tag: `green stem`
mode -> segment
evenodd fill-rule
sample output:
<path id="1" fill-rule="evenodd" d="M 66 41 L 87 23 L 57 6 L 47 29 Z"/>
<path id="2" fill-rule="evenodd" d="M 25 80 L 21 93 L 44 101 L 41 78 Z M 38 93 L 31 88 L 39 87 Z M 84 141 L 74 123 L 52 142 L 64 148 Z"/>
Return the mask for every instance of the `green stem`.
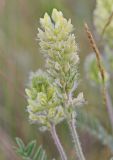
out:
<path id="1" fill-rule="evenodd" d="M 69 126 L 72 136 L 74 143 L 76 151 L 76 152 L 78 159 L 79 160 L 85 160 L 85 159 L 81 146 L 78 136 L 76 129 L 75 123 L 75 119 L 72 119 L 69 123 L 68 122 Z"/>
<path id="2" fill-rule="evenodd" d="M 51 129 L 50 132 L 54 141 L 57 148 L 61 157 L 61 160 L 67 160 L 67 157 L 62 146 L 58 136 L 56 132 L 55 126 L 53 125 L 51 125 Z"/>

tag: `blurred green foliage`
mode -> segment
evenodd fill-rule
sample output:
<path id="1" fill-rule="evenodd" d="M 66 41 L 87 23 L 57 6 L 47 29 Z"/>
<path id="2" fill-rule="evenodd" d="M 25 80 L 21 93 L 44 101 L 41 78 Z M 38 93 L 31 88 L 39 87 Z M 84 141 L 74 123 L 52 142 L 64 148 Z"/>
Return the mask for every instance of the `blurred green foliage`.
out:
<path id="1" fill-rule="evenodd" d="M 36 127 L 28 123 L 27 114 L 25 108 L 27 102 L 26 102 L 24 89 L 27 83 L 28 75 L 31 70 L 35 71 L 43 65 L 43 59 L 40 53 L 38 44 L 36 40 L 37 29 L 39 25 L 39 18 L 42 17 L 45 12 L 51 13 L 52 9 L 56 8 L 62 11 L 67 18 L 71 17 L 73 25 L 75 26 L 74 32 L 76 36 L 76 39 L 79 45 L 80 50 L 79 52 L 81 60 L 80 66 L 81 76 L 81 87 L 85 94 L 88 104 L 84 108 L 85 111 L 99 118 L 104 127 L 105 127 L 110 131 L 108 119 L 105 107 L 104 107 L 101 94 L 98 88 L 93 88 L 90 86 L 83 69 L 84 60 L 88 53 L 91 51 L 87 42 L 87 37 L 84 31 L 84 27 L 83 26 L 85 21 L 91 25 L 93 31 L 93 10 L 95 6 L 95 0 L 34 0 L 35 1 L 27 0 L 0 0 L 0 132 L 2 129 L 10 140 L 6 146 L 2 140 L 4 136 L 2 131 L 0 134 L 0 160 L 10 160 L 11 158 L 5 151 L 9 152 L 6 147 L 8 144 L 13 151 L 12 144 L 15 136 L 21 137 L 26 142 L 32 139 L 38 139 L 38 145 L 42 144 L 47 152 L 48 158 L 54 157 L 58 157 L 58 154 L 50 137 L 48 133 L 40 133 Z M 80 131 L 80 136 L 83 147 L 87 160 L 100 160 L 104 158 L 106 159 L 110 158 L 111 154 L 108 148 L 92 136 L 88 134 L 85 130 Z M 67 133 L 68 128 L 66 124 L 63 123 L 57 127 L 62 143 L 68 154 L 74 156 L 73 146 L 69 138 L 68 131 Z M 113 95 L 112 90 L 111 91 L 111 95 Z"/>

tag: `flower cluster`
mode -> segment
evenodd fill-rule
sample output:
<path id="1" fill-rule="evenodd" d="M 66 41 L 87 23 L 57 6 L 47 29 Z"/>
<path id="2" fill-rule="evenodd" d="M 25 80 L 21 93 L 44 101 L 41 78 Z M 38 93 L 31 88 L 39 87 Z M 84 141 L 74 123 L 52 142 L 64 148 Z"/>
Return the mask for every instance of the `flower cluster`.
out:
<path id="1" fill-rule="evenodd" d="M 59 123 L 62 119 L 63 121 L 64 116 L 62 108 L 60 105 L 59 100 L 57 93 L 57 89 L 53 86 L 50 79 L 46 73 L 40 70 L 34 73 L 30 76 L 29 88 L 25 90 L 27 91 L 26 92 L 28 99 L 27 98 L 28 103 L 27 110 L 29 113 L 29 118 L 32 123 L 38 123 L 41 127 L 39 128 L 44 130 L 46 129 L 49 129 L 50 125 L 50 124 L 54 123 L 55 124 Z"/>
<path id="2" fill-rule="evenodd" d="M 77 45 L 75 41 L 75 37 L 74 34 L 70 33 L 73 31 L 73 26 L 70 19 L 67 21 L 63 16 L 62 12 L 58 11 L 55 9 L 53 9 L 52 15 L 51 19 L 50 17 L 47 13 L 45 14 L 43 19 L 40 19 L 40 24 L 41 22 L 42 29 L 39 29 L 38 37 L 40 41 L 40 45 L 41 49 L 44 54 L 46 58 L 46 67 L 48 68 L 48 72 L 56 81 L 61 89 L 64 90 L 69 93 L 73 86 L 75 81 L 78 77 L 77 65 L 79 61 L 79 58 L 77 52 Z"/>
<path id="3" fill-rule="evenodd" d="M 83 93 L 78 94 L 77 98 L 74 96 L 74 92 L 76 89 L 78 85 L 78 69 L 79 57 L 77 53 L 78 50 L 74 34 L 72 33 L 73 29 L 73 25 L 71 24 L 71 20 L 66 20 L 63 16 L 62 12 L 58 11 L 54 8 L 52 14 L 51 18 L 46 12 L 43 19 L 42 17 L 40 20 L 41 25 L 41 29 L 38 29 L 38 38 L 42 53 L 44 54 L 46 65 L 47 73 L 40 72 L 40 71 L 36 73 L 32 76 L 31 81 L 30 88 L 26 90 L 26 92 L 28 96 L 28 104 L 29 104 L 27 108 L 29 113 L 29 118 L 33 123 L 37 123 L 47 128 L 49 127 L 51 123 L 57 124 L 58 123 L 65 118 L 70 118 L 72 114 L 76 117 L 75 107 L 80 106 L 84 103 L 84 100 Z"/>
<path id="4" fill-rule="evenodd" d="M 53 9 L 52 15 L 51 17 L 46 13 L 43 18 L 40 19 L 41 27 L 43 28 L 39 29 L 38 38 L 40 42 L 41 51 L 43 52 L 46 60 L 46 65 L 47 71 L 51 77 L 52 78 L 54 79 L 56 85 L 59 90 L 59 94 L 60 94 L 64 97 L 63 101 L 65 102 L 64 107 L 69 109 L 69 113 L 72 108 L 72 113 L 74 108 L 75 111 L 75 106 L 78 106 L 77 102 L 78 101 L 74 100 L 78 98 L 73 98 L 73 93 L 77 87 L 78 83 L 78 69 L 79 57 L 77 52 L 78 50 L 77 45 L 75 39 L 75 35 L 72 33 L 73 29 L 73 25 L 71 24 L 71 20 L 66 20 L 63 16 L 62 12 L 58 11 L 55 9 Z M 79 97 L 79 101 L 84 102 L 83 94 L 81 94 L 77 97 Z"/>
<path id="5" fill-rule="evenodd" d="M 105 25 L 108 21 L 109 16 L 110 18 L 110 14 L 112 14 L 113 10 L 113 0 L 97 0 L 96 9 L 94 11 L 94 23 L 99 34 L 101 34 L 103 29 Z M 113 40 L 112 42 L 113 36 L 113 20 L 111 20 L 111 21 L 108 27 L 107 27 L 105 32 L 103 36 L 104 36 L 104 38 L 107 42 L 107 44 L 110 45 L 108 46 L 112 48 L 113 46 Z"/>

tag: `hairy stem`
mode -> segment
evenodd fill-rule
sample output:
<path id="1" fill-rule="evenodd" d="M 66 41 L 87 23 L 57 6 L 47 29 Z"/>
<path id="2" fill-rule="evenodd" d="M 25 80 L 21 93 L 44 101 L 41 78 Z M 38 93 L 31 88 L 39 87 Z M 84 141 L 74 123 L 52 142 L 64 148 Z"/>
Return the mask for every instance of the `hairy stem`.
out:
<path id="1" fill-rule="evenodd" d="M 76 129 L 75 123 L 75 119 L 73 119 L 68 123 L 69 125 L 69 126 L 72 136 L 75 147 L 77 156 L 78 158 L 78 160 L 85 160 L 85 159 L 81 146 L 78 136 Z"/>
<path id="2" fill-rule="evenodd" d="M 67 160 L 67 157 L 62 146 L 58 136 L 56 132 L 55 126 L 53 125 L 51 125 L 51 130 L 50 131 L 55 144 L 58 150 L 62 160 Z"/>

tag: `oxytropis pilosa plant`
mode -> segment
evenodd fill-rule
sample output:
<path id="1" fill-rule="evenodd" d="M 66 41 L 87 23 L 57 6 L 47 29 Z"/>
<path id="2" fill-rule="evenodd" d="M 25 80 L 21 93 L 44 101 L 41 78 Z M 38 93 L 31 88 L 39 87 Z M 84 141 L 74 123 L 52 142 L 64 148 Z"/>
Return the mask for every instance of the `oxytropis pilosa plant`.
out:
<path id="1" fill-rule="evenodd" d="M 62 12 L 55 9 L 53 9 L 51 18 L 46 12 L 43 19 L 42 17 L 40 20 L 41 27 L 38 31 L 37 38 L 42 52 L 44 56 L 45 62 L 45 71 L 39 70 L 35 72 L 30 74 L 28 86 L 25 91 L 26 91 L 28 105 L 27 106 L 27 110 L 29 114 L 29 118 L 30 122 L 37 125 L 41 131 L 46 131 L 46 130 L 50 131 L 52 137 L 55 143 L 60 154 L 62 160 L 67 160 L 67 156 L 63 148 L 56 132 L 55 126 L 64 120 L 66 120 L 68 124 L 73 140 L 77 157 L 80 160 L 85 160 L 79 140 L 76 128 L 76 116 L 77 118 L 76 109 L 85 103 L 84 97 L 82 92 L 75 96 L 75 92 L 79 82 L 79 77 L 78 66 L 79 62 L 78 49 L 77 44 L 75 40 L 75 36 L 72 32 L 74 31 L 73 25 L 71 24 L 71 20 L 66 20 L 63 16 Z"/>

